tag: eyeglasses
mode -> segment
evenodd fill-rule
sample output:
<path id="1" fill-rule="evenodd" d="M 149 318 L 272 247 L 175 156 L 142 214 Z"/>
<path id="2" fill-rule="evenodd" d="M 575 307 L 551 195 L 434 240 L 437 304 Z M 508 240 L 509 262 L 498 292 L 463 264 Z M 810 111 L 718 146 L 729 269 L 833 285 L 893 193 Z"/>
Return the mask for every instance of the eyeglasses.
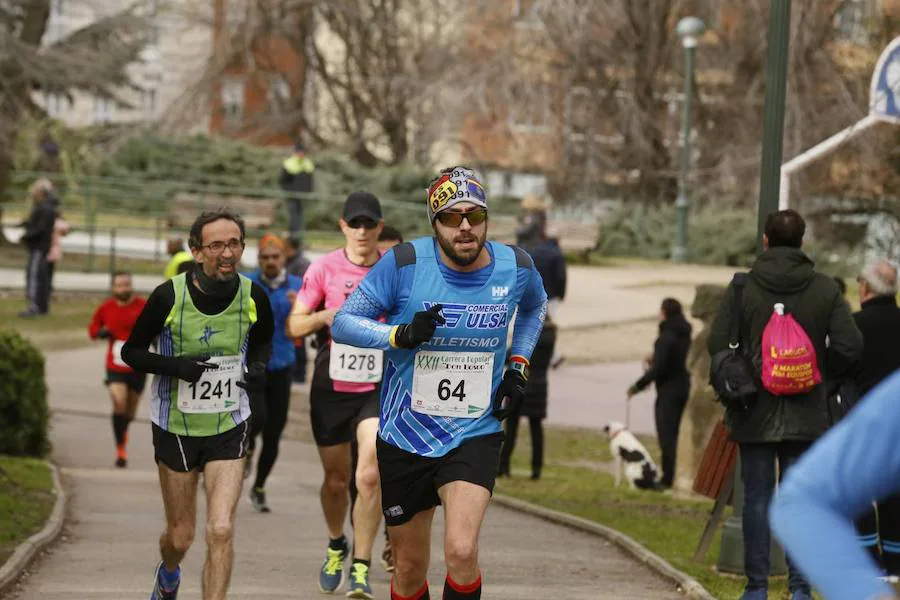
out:
<path id="1" fill-rule="evenodd" d="M 226 247 L 233 253 L 237 253 L 243 250 L 245 246 L 244 240 L 232 239 L 227 242 L 217 241 L 201 247 L 202 248 L 206 248 L 210 253 L 215 255 L 223 253 Z"/>
<path id="2" fill-rule="evenodd" d="M 468 212 L 445 211 L 437 214 L 436 218 L 440 221 L 442 225 L 449 227 L 459 227 L 465 218 L 471 226 L 476 226 L 486 222 L 488 215 L 487 210 L 483 209 L 476 209 Z"/>
<path id="3" fill-rule="evenodd" d="M 356 229 L 363 228 L 367 230 L 373 230 L 378 226 L 378 222 L 372 219 L 365 217 L 356 217 L 347 222 L 347 226 L 352 229 Z"/>

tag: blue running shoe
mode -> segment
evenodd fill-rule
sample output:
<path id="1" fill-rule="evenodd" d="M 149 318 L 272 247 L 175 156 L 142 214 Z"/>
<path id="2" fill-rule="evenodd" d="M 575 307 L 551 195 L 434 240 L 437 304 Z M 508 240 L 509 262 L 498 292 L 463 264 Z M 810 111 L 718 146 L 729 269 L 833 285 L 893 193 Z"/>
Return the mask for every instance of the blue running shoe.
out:
<path id="1" fill-rule="evenodd" d="M 355 562 L 351 565 L 350 580 L 346 597 L 350 598 L 368 600 L 374 600 L 374 596 L 369 581 L 369 567 L 363 563 Z"/>
<path id="2" fill-rule="evenodd" d="M 319 575 L 319 588 L 322 593 L 331 594 L 343 585 L 345 578 L 344 563 L 349 553 L 349 549 L 345 541 L 342 549 L 333 549 L 329 547 Z"/>
<path id="3" fill-rule="evenodd" d="M 767 589 L 761 588 L 746 588 L 740 600 L 767 600 L 768 594 Z"/>
<path id="4" fill-rule="evenodd" d="M 163 566 L 163 562 L 161 560 L 155 571 L 154 578 L 154 586 L 148 600 L 177 600 L 177 595 L 180 584 L 180 571 L 179 574 L 178 579 L 172 591 L 164 591 L 161 587 L 161 583 L 160 579 Z"/>

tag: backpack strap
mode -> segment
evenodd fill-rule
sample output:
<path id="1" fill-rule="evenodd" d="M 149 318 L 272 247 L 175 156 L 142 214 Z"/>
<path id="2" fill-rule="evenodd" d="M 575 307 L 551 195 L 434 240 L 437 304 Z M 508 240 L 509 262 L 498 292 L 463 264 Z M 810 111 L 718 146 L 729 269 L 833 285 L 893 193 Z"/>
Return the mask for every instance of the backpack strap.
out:
<path id="1" fill-rule="evenodd" d="M 416 250 L 412 243 L 407 242 L 396 245 L 393 249 L 395 261 L 395 264 L 398 269 L 416 263 Z"/>
<path id="2" fill-rule="evenodd" d="M 514 251 L 517 268 L 532 269 L 534 265 L 532 258 L 526 251 L 519 247 L 514 245 L 508 245 Z"/>
<path id="3" fill-rule="evenodd" d="M 740 329 L 742 313 L 742 301 L 743 291 L 748 279 L 747 273 L 742 272 L 734 274 L 731 284 L 733 289 L 731 319 L 729 330 L 729 347 L 733 350 L 737 350 L 740 346 L 741 342 Z"/>

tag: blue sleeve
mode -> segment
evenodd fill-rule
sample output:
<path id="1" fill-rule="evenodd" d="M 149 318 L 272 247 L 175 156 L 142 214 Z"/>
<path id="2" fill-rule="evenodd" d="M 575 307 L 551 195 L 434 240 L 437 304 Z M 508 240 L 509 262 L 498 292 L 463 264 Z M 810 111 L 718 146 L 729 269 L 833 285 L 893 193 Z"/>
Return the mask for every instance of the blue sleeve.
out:
<path id="1" fill-rule="evenodd" d="M 514 327 L 510 351 L 512 355 L 523 356 L 530 359 L 543 327 L 544 320 L 546 313 L 547 297 L 540 274 L 534 267 L 529 269 L 523 268 L 518 269 L 517 285 L 524 288 L 521 295 Z"/>
<path id="2" fill-rule="evenodd" d="M 891 587 L 878 579 L 880 573 L 873 561 L 857 540 L 853 520 L 869 509 L 873 501 L 900 491 L 900 452 L 896 449 L 900 434 L 900 370 L 870 392 L 848 417 L 817 442 L 788 473 L 771 508 L 770 517 L 773 530 L 799 568 L 826 598 L 856 598 L 870 600 L 881 596 L 893 598 Z"/>
<path id="3" fill-rule="evenodd" d="M 382 313 L 390 312 L 395 305 L 398 291 L 399 275 L 393 248 L 383 255 L 362 280 L 358 287 L 364 291 L 366 295 L 380 307 Z"/>
<path id="4" fill-rule="evenodd" d="M 399 277 L 392 249 L 386 253 L 373 267 L 360 283 L 356 290 L 350 295 L 335 316 L 330 333 L 335 341 L 361 348 L 373 348 L 385 350 L 391 348 L 389 340 L 392 326 L 377 322 L 378 318 L 386 313 L 390 313 L 395 307 Z"/>

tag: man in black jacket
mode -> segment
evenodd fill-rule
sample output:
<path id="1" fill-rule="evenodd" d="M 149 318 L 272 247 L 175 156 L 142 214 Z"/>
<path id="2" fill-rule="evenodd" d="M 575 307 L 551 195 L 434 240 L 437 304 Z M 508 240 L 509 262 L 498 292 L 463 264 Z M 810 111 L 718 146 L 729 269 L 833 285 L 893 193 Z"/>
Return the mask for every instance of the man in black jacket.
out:
<path id="1" fill-rule="evenodd" d="M 56 204 L 52 195 L 53 187 L 49 180 L 41 179 L 32 184 L 30 192 L 33 203 L 32 211 L 24 224 L 24 230 L 21 240 L 28 252 L 28 259 L 26 269 L 26 293 L 29 308 L 18 316 L 22 317 L 33 317 L 47 314 L 49 310 L 50 290 L 50 271 L 47 256 L 51 245 L 54 223 L 57 215 Z"/>
<path id="2" fill-rule="evenodd" d="M 558 318 L 560 305 L 565 297 L 567 281 L 567 267 L 565 259 L 557 239 L 548 237 L 546 232 L 547 222 L 546 213 L 541 211 L 539 216 L 535 218 L 535 230 L 517 244 L 532 256 L 536 269 L 541 276 L 548 299 L 547 312 L 552 321 Z M 564 356 L 556 349 L 550 361 L 550 365 L 554 370 L 563 362 Z"/>
<path id="3" fill-rule="evenodd" d="M 801 249 L 806 223 L 795 210 L 770 212 L 765 223 L 764 251 L 753 264 L 742 296 L 740 330 L 744 352 L 756 369 L 758 394 L 747 410 L 729 407 L 726 413 L 726 422 L 740 448 L 741 474 L 745 490 L 743 529 L 745 570 L 748 580 L 742 600 L 765 600 L 768 587 L 770 536 L 767 514 L 774 491 L 777 459 L 781 477 L 830 425 L 825 385 L 819 385 L 806 394 L 776 397 L 763 388 L 760 377 L 762 362 L 762 333 L 772 314 L 775 303 L 782 303 L 810 338 L 824 379 L 837 379 L 842 374 L 827 371 L 829 365 L 849 365 L 858 360 L 862 352 L 862 337 L 834 280 L 815 271 L 813 262 Z M 728 348 L 734 286 L 728 289 L 711 329 L 707 346 L 711 355 Z M 788 559 L 791 600 L 811 600 L 809 584 Z M 826 359 L 826 337 L 830 342 Z"/>
<path id="4" fill-rule="evenodd" d="M 900 347 L 896 344 L 900 336 L 900 308 L 897 303 L 898 284 L 896 267 L 886 260 L 877 260 L 866 266 L 858 278 L 861 310 L 853 315 L 856 324 L 863 336 L 864 350 L 856 368 L 854 380 L 860 398 L 900 367 Z M 860 541 L 872 554 L 874 559 L 889 575 L 900 575 L 900 497 L 894 496 L 877 503 L 877 514 L 873 509 L 856 522 Z"/>

